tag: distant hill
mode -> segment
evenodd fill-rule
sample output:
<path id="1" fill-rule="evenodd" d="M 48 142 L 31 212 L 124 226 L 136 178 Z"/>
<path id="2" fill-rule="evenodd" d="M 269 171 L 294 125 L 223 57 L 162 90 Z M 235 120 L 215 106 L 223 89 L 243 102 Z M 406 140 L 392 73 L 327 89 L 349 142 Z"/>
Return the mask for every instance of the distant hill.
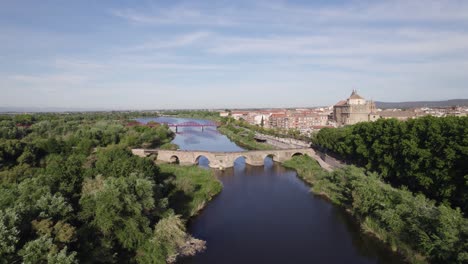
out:
<path id="1" fill-rule="evenodd" d="M 385 109 L 392 108 L 401 108 L 406 109 L 404 108 L 425 107 L 439 107 L 462 106 L 468 106 L 468 99 L 452 99 L 454 100 L 436 101 L 422 101 L 400 102 L 383 102 L 377 101 L 375 102 L 378 109 L 379 108 Z"/>

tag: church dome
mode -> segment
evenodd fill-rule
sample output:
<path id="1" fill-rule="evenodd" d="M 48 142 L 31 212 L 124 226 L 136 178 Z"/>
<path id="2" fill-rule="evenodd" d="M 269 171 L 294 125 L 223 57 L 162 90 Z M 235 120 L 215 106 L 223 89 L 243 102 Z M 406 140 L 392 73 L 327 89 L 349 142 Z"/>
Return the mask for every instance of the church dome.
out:
<path id="1" fill-rule="evenodd" d="M 365 99 L 359 95 L 358 95 L 356 90 L 353 90 L 353 91 L 350 97 L 348 98 L 351 99 Z"/>

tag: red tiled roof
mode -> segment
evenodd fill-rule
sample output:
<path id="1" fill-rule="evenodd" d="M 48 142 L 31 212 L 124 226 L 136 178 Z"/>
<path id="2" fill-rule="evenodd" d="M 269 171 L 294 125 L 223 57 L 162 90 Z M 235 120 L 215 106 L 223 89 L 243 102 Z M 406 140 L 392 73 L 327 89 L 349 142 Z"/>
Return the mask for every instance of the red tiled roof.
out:
<path id="1" fill-rule="evenodd" d="M 270 116 L 274 118 L 277 117 L 275 118 L 282 117 L 286 117 L 286 115 L 282 113 L 274 113 Z"/>
<path id="2" fill-rule="evenodd" d="M 346 100 L 343 100 L 339 101 L 339 102 L 335 104 L 335 106 L 339 106 L 346 105 L 347 101 Z"/>

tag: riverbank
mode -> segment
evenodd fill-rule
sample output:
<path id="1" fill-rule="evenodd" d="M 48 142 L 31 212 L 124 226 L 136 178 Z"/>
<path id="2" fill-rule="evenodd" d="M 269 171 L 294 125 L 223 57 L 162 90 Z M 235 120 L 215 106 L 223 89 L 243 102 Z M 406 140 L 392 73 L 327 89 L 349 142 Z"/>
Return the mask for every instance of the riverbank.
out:
<path id="1" fill-rule="evenodd" d="M 268 150 L 277 149 L 273 146 L 268 144 L 262 143 L 255 141 L 253 132 L 242 129 L 235 128 L 234 126 L 228 125 L 224 125 L 220 127 L 219 126 L 218 131 L 229 138 L 230 140 L 234 142 L 241 147 L 250 150 Z"/>
<path id="2" fill-rule="evenodd" d="M 306 156 L 292 158 L 282 164 L 286 167 L 296 170 L 299 177 L 312 186 L 312 192 L 326 197 L 333 203 L 343 207 L 355 217 L 360 224 L 363 231 L 372 235 L 385 243 L 394 251 L 402 255 L 411 263 L 465 263 L 468 259 L 466 239 L 468 235 L 468 220 L 464 218 L 459 209 L 455 210 L 443 205 L 436 206 L 433 201 L 429 200 L 422 195 L 415 195 L 408 191 L 394 188 L 382 181 L 377 174 L 366 173 L 360 168 L 350 166 L 328 173 L 322 170 L 316 161 Z"/>
<path id="3" fill-rule="evenodd" d="M 174 226 L 170 229 L 172 234 L 167 234 L 175 239 L 168 240 L 172 243 L 173 250 L 167 254 L 166 262 L 170 263 L 174 263 L 180 258 L 191 256 L 204 251 L 206 248 L 206 242 L 202 240 L 195 238 L 188 234 L 185 229 L 185 222 L 199 213 L 211 199 L 220 193 L 222 189 L 222 184 L 215 176 L 213 170 L 204 169 L 197 166 L 182 166 L 174 164 L 157 164 L 160 170 L 160 174 L 166 179 L 166 185 L 171 187 L 166 194 L 167 198 L 167 206 L 174 209 L 174 215 L 169 217 L 173 223 L 167 223 L 168 226 Z M 176 228 L 174 223 L 178 223 Z"/>
<path id="4" fill-rule="evenodd" d="M 166 177 L 174 187 L 168 195 L 170 207 L 174 209 L 176 213 L 181 215 L 188 220 L 189 218 L 194 216 L 205 207 L 206 203 L 210 201 L 213 197 L 220 193 L 222 189 L 222 184 L 215 176 L 213 170 L 203 168 L 196 166 L 182 166 L 174 164 L 157 164 L 160 169 L 160 173 Z"/>

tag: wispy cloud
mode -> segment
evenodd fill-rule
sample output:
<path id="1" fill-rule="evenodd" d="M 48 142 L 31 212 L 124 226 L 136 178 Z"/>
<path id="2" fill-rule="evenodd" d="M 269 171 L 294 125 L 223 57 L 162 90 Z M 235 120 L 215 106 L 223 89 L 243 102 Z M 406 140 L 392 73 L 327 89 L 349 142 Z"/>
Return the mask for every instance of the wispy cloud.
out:
<path id="1" fill-rule="evenodd" d="M 142 11 L 131 9 L 116 10 L 116 9 L 110 11 L 113 15 L 127 20 L 133 23 L 155 25 L 198 25 L 221 26 L 235 25 L 237 23 L 232 19 L 222 15 L 212 14 L 202 9 L 192 8 L 184 6 L 176 6 L 168 8 L 150 8 L 150 10 Z"/>
<path id="2" fill-rule="evenodd" d="M 161 49 L 176 48 L 188 46 L 196 43 L 210 36 L 211 32 L 201 31 L 199 32 L 193 32 L 186 34 L 174 37 L 164 38 L 160 37 L 159 39 L 154 39 L 135 46 L 131 47 L 124 48 L 124 50 L 129 51 L 139 51 Z"/>
<path id="3" fill-rule="evenodd" d="M 113 15 L 135 23 L 154 25 L 189 25 L 262 27 L 266 24 L 272 26 L 289 26 L 310 25 L 328 23 L 348 23 L 405 22 L 468 22 L 468 1 L 446 1 L 428 0 L 420 1 L 388 0 L 386 1 L 348 1 L 341 5 L 327 5 L 323 6 L 313 5 L 297 5 L 282 1 L 271 1 L 249 2 L 242 4 L 219 8 L 214 10 L 200 4 L 177 4 L 171 7 L 159 8 L 149 8 L 145 10 L 127 9 L 110 11 Z"/>
<path id="4" fill-rule="evenodd" d="M 284 14 L 284 16 L 293 16 L 293 21 L 307 17 L 307 21 L 342 22 L 368 22 L 389 21 L 400 22 L 423 21 L 468 21 L 468 3 L 465 1 L 443 1 L 431 0 L 417 1 L 395 0 L 388 0 L 384 1 L 347 1 L 344 5 L 334 6 L 325 6 L 314 8 L 309 8 L 305 6 L 300 6 L 282 2 L 273 1 L 263 2 L 263 6 L 278 14 Z"/>
<path id="5" fill-rule="evenodd" d="M 427 34 L 419 34 L 413 30 L 414 34 L 411 38 L 400 35 L 397 31 L 391 36 L 382 36 L 381 31 L 371 35 L 367 32 L 362 32 L 357 35 L 344 32 L 331 32 L 316 36 L 305 36 L 297 35 L 266 37 L 252 37 L 248 38 L 244 37 L 223 37 L 216 40 L 208 50 L 215 53 L 224 54 L 254 54 L 312 55 L 335 56 L 358 56 L 362 55 L 383 56 L 406 55 L 414 56 L 423 54 L 428 55 L 440 55 L 448 53 L 457 53 L 463 51 L 468 51 L 468 34 L 463 32 L 446 32 Z"/>

